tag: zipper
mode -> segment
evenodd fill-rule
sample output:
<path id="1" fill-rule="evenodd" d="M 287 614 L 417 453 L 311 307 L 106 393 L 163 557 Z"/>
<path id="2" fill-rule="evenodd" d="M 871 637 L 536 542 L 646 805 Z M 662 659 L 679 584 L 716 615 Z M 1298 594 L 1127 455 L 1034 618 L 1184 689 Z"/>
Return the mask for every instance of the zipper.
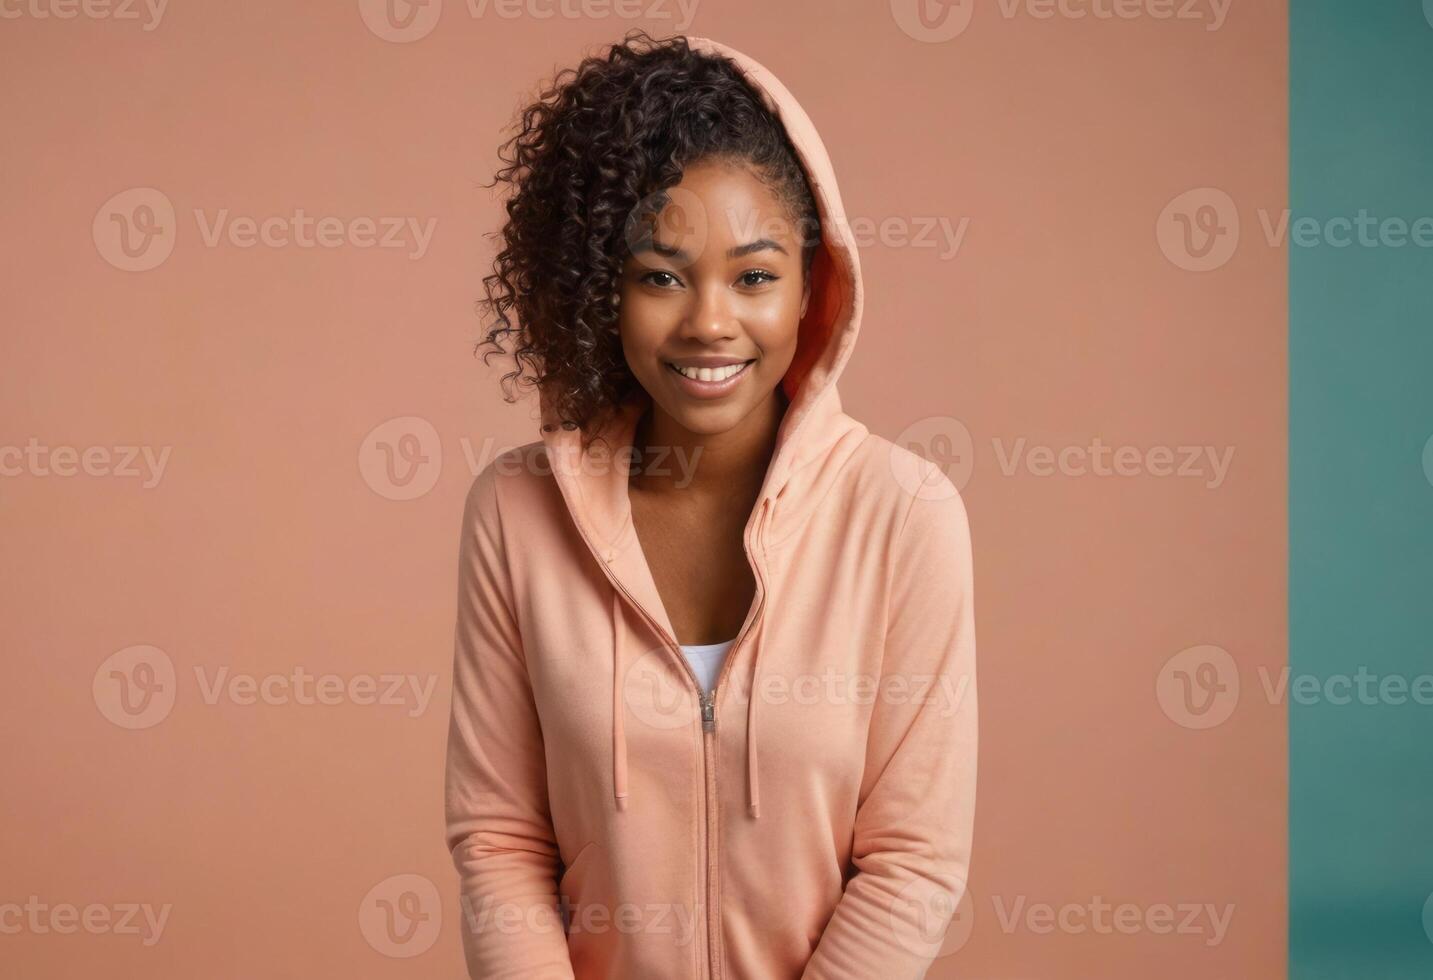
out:
<path id="1" fill-rule="evenodd" d="M 717 771 L 714 763 L 705 766 L 708 773 L 709 812 L 707 850 L 708 856 L 708 891 L 709 975 L 714 980 L 720 980 L 722 959 L 719 894 L 720 887 L 716 849 L 719 838 L 717 798 Z M 763 614 L 766 594 L 765 582 L 759 564 L 753 560 L 750 547 L 744 539 L 743 544 L 750 565 L 757 579 L 757 592 L 755 610 L 730 648 L 711 692 L 702 696 L 702 711 L 704 760 L 715 757 L 716 727 L 715 703 L 722 684 L 736 659 L 735 655 L 747 634 Z M 756 526 L 756 537 L 760 537 L 768 512 L 769 500 L 763 499 Z"/>
<path id="2" fill-rule="evenodd" d="M 706 870 L 708 953 L 708 976 L 716 980 L 721 977 L 720 960 L 720 913 L 717 846 L 719 838 L 717 795 L 717 781 L 715 719 L 715 693 L 708 696 L 703 712 L 703 749 L 706 796 L 706 838 L 705 842 Z"/>
<path id="3" fill-rule="evenodd" d="M 618 590 L 666 643 L 668 649 L 676 654 L 697 692 L 701 708 L 703 772 L 705 790 L 703 819 L 706 829 L 703 844 L 706 868 L 705 892 L 707 897 L 707 965 L 706 978 L 717 980 L 721 977 L 718 863 L 716 842 L 719 838 L 717 821 L 716 726 L 715 706 L 717 694 L 740 645 L 762 613 L 764 606 L 764 583 L 758 570 L 759 593 L 756 611 L 734 642 L 725 660 L 719 677 L 711 692 L 703 692 L 694 668 L 681 652 L 679 644 L 665 632 L 609 570 L 608 576 Z"/>
<path id="4" fill-rule="evenodd" d="M 703 754 L 703 779 L 706 788 L 703 819 L 706 826 L 704 846 L 706 866 L 707 979 L 720 980 L 721 951 L 718 894 L 716 842 L 718 838 L 717 813 L 717 785 L 715 756 L 716 724 L 715 706 L 717 695 L 743 641 L 764 611 L 766 587 L 759 565 L 753 560 L 750 545 L 744 539 L 743 546 L 758 582 L 755 611 L 744 624 L 727 655 L 711 692 L 704 692 L 694 669 L 683 653 L 674 636 L 668 634 L 621 582 L 578 523 L 578 529 L 589 549 L 598 559 L 606 577 L 663 641 L 668 650 L 674 654 L 696 690 L 701 708 Z M 769 506 L 769 500 L 764 499 L 756 527 L 756 535 L 760 536 Z"/>

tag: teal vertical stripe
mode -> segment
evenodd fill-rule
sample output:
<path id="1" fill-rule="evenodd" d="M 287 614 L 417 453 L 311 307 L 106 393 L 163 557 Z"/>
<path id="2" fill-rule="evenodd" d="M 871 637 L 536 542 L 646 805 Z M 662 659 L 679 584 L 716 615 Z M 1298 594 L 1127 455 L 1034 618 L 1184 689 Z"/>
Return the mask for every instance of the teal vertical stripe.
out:
<path id="1" fill-rule="evenodd" d="M 1296 980 L 1433 977 L 1433 678 L 1433 448 L 1424 449 L 1433 433 L 1433 0 L 1290 0 L 1291 222 L 1312 217 L 1301 237 L 1290 230 L 1290 668 L 1290 976 Z"/>

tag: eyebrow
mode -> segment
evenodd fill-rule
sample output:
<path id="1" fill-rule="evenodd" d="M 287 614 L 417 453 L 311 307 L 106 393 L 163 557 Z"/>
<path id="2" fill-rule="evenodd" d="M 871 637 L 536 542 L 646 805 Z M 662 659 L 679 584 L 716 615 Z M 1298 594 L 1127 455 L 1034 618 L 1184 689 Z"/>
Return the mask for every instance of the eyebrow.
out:
<path id="1" fill-rule="evenodd" d="M 683 249 L 670 246 L 651 238 L 644 238 L 633 246 L 633 254 L 651 251 L 663 256 L 678 259 L 685 263 L 690 261 L 689 257 Z M 728 259 L 740 258 L 756 252 L 771 249 L 788 255 L 787 250 L 779 243 L 766 237 L 728 249 L 726 255 Z"/>
<path id="2" fill-rule="evenodd" d="M 775 250 L 784 254 L 788 254 L 786 249 L 774 240 L 763 238 L 746 244 L 728 249 L 727 258 L 739 258 L 755 252 L 767 249 Z"/>
<path id="3" fill-rule="evenodd" d="M 687 254 L 684 250 L 664 244 L 649 236 L 644 236 L 632 245 L 631 250 L 633 255 L 649 252 L 654 252 L 665 257 L 680 259 L 682 264 L 687 264 L 689 260 Z"/>

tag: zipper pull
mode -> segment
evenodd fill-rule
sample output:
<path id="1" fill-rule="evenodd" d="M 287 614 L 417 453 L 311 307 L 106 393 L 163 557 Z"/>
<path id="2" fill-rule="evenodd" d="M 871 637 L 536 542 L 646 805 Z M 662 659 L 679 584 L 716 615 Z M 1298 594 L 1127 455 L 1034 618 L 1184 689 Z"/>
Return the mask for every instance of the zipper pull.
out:
<path id="1" fill-rule="evenodd" d="M 714 702 L 715 698 L 715 692 L 701 693 L 700 700 L 703 731 L 712 732 L 716 731 L 716 722 Z"/>

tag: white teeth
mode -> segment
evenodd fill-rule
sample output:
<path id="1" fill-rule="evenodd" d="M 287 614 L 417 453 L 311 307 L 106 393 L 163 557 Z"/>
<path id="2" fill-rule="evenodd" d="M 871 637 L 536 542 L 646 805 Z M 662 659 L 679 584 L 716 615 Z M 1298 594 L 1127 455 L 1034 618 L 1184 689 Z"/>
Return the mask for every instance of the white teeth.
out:
<path id="1" fill-rule="evenodd" d="M 678 372 L 691 379 L 707 382 L 717 382 L 722 381 L 740 372 L 750 362 L 745 362 L 714 368 L 694 368 L 672 365 Z"/>

